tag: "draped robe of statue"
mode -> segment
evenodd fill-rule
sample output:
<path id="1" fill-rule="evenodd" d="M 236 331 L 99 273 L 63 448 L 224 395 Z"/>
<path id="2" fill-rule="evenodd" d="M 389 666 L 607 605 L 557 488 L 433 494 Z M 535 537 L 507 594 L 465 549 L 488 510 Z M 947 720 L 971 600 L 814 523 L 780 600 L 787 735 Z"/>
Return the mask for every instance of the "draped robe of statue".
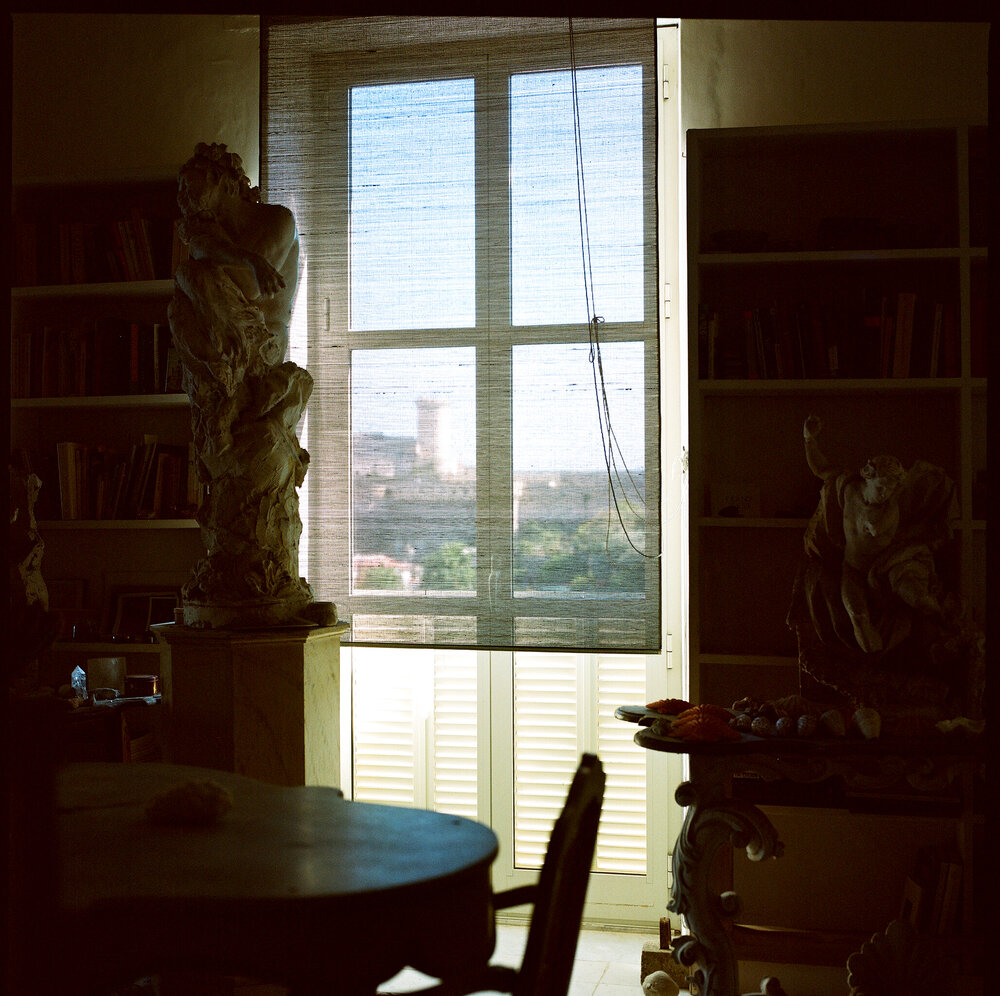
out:
<path id="1" fill-rule="evenodd" d="M 238 157 L 218 145 L 201 145 L 180 173 L 178 201 L 182 211 L 180 231 L 191 257 L 176 269 L 174 295 L 169 307 L 170 326 L 184 369 L 184 387 L 191 400 L 193 434 L 200 478 L 207 492 L 197 516 L 207 552 L 182 590 L 182 621 L 189 626 L 236 628 L 335 622 L 334 605 L 315 602 L 311 588 L 298 571 L 298 545 L 301 532 L 297 489 L 303 484 L 310 457 L 296 438 L 296 428 L 312 391 L 313 379 L 306 370 L 284 359 L 298 270 L 298 241 L 293 214 L 283 206 L 260 203 L 256 190 L 251 191 Z"/>
<path id="2" fill-rule="evenodd" d="M 948 560 L 953 524 L 959 516 L 956 487 L 943 469 L 920 459 L 901 472 L 891 496 L 870 503 L 862 499 L 880 461 L 899 461 L 879 456 L 857 472 L 830 466 L 815 442 L 822 423 L 813 416 L 806 423 L 806 451 L 810 469 L 823 480 L 819 503 L 804 536 L 804 556 L 795 581 L 787 622 L 797 635 L 800 671 L 841 695 L 855 707 L 866 706 L 901 715 L 899 729 L 917 728 L 916 716 L 947 720 L 959 715 L 975 721 L 981 720 L 985 670 L 985 637 L 966 604 L 940 574 L 938 560 Z M 858 575 L 854 597 L 864 600 L 871 632 L 877 634 L 875 646 L 860 646 L 857 626 L 853 624 L 850 586 L 844 588 L 845 562 L 850 561 L 851 533 L 877 538 L 881 509 L 895 513 L 884 518 L 891 525 L 872 551 L 852 566 Z"/>

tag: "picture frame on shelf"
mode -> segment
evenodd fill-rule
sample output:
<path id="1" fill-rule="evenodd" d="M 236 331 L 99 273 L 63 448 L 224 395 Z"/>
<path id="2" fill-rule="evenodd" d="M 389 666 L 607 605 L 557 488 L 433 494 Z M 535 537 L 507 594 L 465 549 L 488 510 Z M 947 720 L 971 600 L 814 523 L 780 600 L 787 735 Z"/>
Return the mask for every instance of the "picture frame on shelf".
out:
<path id="1" fill-rule="evenodd" d="M 149 635 L 151 626 L 158 623 L 173 622 L 175 609 L 181 605 L 180 588 L 171 586 L 147 586 L 135 588 L 114 588 L 108 596 L 107 629 L 112 642 L 135 643 L 150 642 Z"/>
<path id="2" fill-rule="evenodd" d="M 115 642 L 144 644 L 149 642 L 149 627 L 158 622 L 174 622 L 173 608 L 181 604 L 181 589 L 187 578 L 187 573 L 172 571 L 119 571 L 103 573 L 103 605 L 102 630 L 106 637 Z"/>

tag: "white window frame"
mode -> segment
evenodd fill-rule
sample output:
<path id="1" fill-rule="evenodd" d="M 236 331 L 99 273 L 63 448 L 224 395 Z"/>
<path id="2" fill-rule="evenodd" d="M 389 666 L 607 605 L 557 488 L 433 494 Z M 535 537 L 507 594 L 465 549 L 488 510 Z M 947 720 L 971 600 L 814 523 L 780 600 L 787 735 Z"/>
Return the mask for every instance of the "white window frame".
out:
<path id="1" fill-rule="evenodd" d="M 682 234 L 684 230 L 679 109 L 679 24 L 673 23 L 657 27 L 657 100 L 658 215 L 660 255 L 658 280 L 652 282 L 659 324 L 661 413 L 662 546 L 661 581 L 663 647 L 660 653 L 645 656 L 649 698 L 684 695 L 687 687 L 686 621 L 686 560 L 687 510 L 684 444 L 687 437 L 684 320 L 684 260 Z M 600 876 L 601 882 L 590 889 L 585 917 L 587 922 L 649 927 L 665 914 L 669 887 L 669 849 L 680 828 L 681 811 L 671 797 L 683 774 L 680 757 L 646 751 L 648 827 L 647 871 L 645 876 Z M 532 874 L 514 869 L 509 856 L 513 837 L 511 695 L 512 654 L 507 651 L 480 651 L 477 656 L 480 682 L 490 695 L 480 694 L 479 729 L 493 734 L 480 737 L 479 791 L 480 819 L 491 824 L 506 844 L 492 870 L 497 889 L 531 880 Z M 342 693 L 342 785 L 351 786 L 351 695 Z M 343 448 L 334 458 L 341 467 L 349 466 L 350 434 L 345 431 L 339 441 Z M 344 691 L 351 689 L 351 650 L 346 646 L 342 661 Z M 326 282 L 335 294 L 348 294 L 346 279 Z M 345 505 L 351 488 L 348 475 L 342 478 Z M 327 302 L 313 302 L 312 314 L 327 307 Z M 343 370 L 345 391 L 349 370 L 346 361 Z M 410 78 L 400 64 L 398 78 Z M 422 340 L 434 346 L 433 335 Z"/>
<path id="2" fill-rule="evenodd" d="M 334 272 L 308 274 L 309 313 L 313 320 L 327 320 L 324 349 L 335 358 L 335 376 L 328 394 L 315 394 L 310 404 L 311 423 L 343 424 L 343 416 L 326 399 L 350 396 L 350 348 L 472 346 L 477 350 L 476 411 L 502 414 L 477 420 L 477 493 L 512 497 L 510 402 L 510 362 L 512 345 L 586 342 L 586 324 L 509 327 L 509 241 L 505 224 L 485 224 L 488 213 L 508 217 L 507 187 L 495 176 L 490 190 L 483 170 L 477 173 L 476 328 L 466 329 L 350 332 L 349 327 L 349 262 L 345 253 Z M 494 507 L 477 502 L 477 583 L 475 595 L 434 595 L 432 603 L 411 594 L 353 592 L 350 582 L 352 552 L 335 562 L 332 577 L 341 614 L 392 614 L 477 615 L 481 622 L 502 631 L 481 634 L 480 643 L 510 646 L 514 617 L 557 613 L 586 620 L 594 616 L 593 600 L 513 596 L 509 580 L 513 566 L 502 517 L 495 515 Z M 433 46 L 422 52 L 394 51 L 391 58 L 338 57 L 338 74 L 349 77 L 350 85 L 382 84 L 482 74 L 488 88 L 504 90 L 510 73 L 567 68 L 566 39 L 525 41 L 517 57 L 489 67 L 466 43 L 447 43 L 441 49 L 449 58 L 431 59 Z M 339 510 L 338 519 L 350 523 L 351 479 L 351 431 L 337 432 L 335 444 L 324 452 L 325 462 L 342 470 L 324 479 L 316 466 L 306 479 L 307 505 L 315 501 L 320 488 L 323 505 Z M 601 342 L 640 341 L 647 343 L 645 384 L 658 377 L 655 324 L 659 310 L 655 260 L 647 257 L 642 322 L 602 324 Z M 348 148 L 342 132 L 347 125 L 348 85 L 320 97 L 328 103 L 330 145 L 326 160 L 333 175 L 348 176 Z M 496 117 L 507 113 L 506 99 L 477 104 L 476 159 L 485 162 L 487 135 L 508 127 Z M 619 40 L 609 45 L 600 31 L 578 40 L 578 61 L 582 69 L 588 62 L 623 61 Z M 657 467 L 659 409 L 654 396 L 646 402 L 646 468 Z M 635 614 L 635 599 L 600 598 L 601 613 L 627 617 Z M 651 557 L 646 562 L 648 598 L 661 598 L 659 562 Z M 347 189 L 330 191 L 330 216 L 349 218 Z M 645 122 L 644 147 L 656 148 L 656 123 L 651 114 Z M 654 241 L 655 212 L 646 211 L 647 241 Z M 647 528 L 647 547 L 659 550 L 661 536 Z M 315 577 L 320 563 L 308 563 L 308 576 Z M 479 612 L 475 608 L 489 598 L 490 610 Z M 651 174 L 656 168 L 653 155 L 646 160 Z M 464 49 L 470 52 L 468 59 L 455 59 Z M 321 566 L 330 575 L 330 563 Z"/>

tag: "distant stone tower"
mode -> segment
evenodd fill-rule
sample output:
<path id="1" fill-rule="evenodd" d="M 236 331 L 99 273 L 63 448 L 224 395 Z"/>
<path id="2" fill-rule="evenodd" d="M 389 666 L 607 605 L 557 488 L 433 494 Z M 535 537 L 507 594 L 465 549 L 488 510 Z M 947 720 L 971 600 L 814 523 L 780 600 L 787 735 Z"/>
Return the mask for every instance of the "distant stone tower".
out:
<path id="1" fill-rule="evenodd" d="M 451 409 L 448 401 L 426 398 L 419 398 L 416 403 L 418 411 L 418 430 L 415 451 L 417 468 L 431 468 L 437 476 L 455 476 L 458 472 L 458 460 L 453 438 Z"/>

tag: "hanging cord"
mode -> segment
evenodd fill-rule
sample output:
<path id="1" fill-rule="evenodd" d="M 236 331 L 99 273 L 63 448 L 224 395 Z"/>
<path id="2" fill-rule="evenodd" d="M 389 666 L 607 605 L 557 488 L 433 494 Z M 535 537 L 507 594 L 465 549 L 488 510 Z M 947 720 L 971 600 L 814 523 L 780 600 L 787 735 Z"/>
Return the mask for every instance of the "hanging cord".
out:
<path id="1" fill-rule="evenodd" d="M 590 360 L 598 409 L 602 449 L 608 480 L 608 524 L 606 536 L 606 550 L 609 546 L 612 505 L 628 543 L 635 552 L 647 559 L 658 559 L 660 554 L 650 555 L 639 549 L 632 540 L 622 514 L 616 482 L 623 501 L 633 515 L 639 516 L 630 500 L 619 469 L 619 460 L 639 504 L 645 505 L 644 497 L 629 470 L 612 425 L 601 355 L 599 328 L 605 319 L 596 314 L 589 233 L 577 77 L 577 68 L 573 19 L 569 18 L 569 33 L 575 155 L 578 195 L 578 208 L 586 313 L 589 317 Z"/>

